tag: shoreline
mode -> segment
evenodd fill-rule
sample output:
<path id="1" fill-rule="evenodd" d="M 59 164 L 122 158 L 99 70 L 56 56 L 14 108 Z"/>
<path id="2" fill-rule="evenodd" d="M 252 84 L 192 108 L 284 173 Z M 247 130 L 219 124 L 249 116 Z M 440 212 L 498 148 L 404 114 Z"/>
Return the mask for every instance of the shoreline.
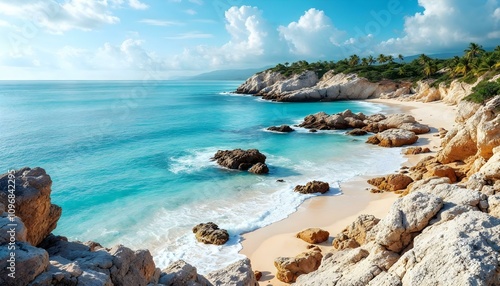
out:
<path id="1" fill-rule="evenodd" d="M 296 211 L 283 220 L 277 222 L 249 233 L 241 234 L 241 241 L 242 249 L 238 252 L 251 259 L 253 269 L 262 272 L 263 276 L 259 282 L 260 285 L 290 285 L 275 279 L 276 268 L 273 263 L 275 258 L 282 256 L 292 257 L 307 250 L 308 243 L 294 237 L 297 232 L 310 227 L 318 227 L 328 231 L 330 235 L 329 240 L 319 245 L 324 254 L 332 249 L 331 244 L 334 237 L 361 214 L 370 214 L 380 218 L 384 217 L 393 203 L 399 196 L 393 193 L 386 192 L 379 194 L 373 194 L 366 189 L 371 187 L 366 181 L 373 176 L 360 176 L 339 184 L 342 194 L 338 196 L 316 196 L 305 201 L 298 207 Z M 439 128 L 451 129 L 453 125 L 456 111 L 456 106 L 447 105 L 441 101 L 428 103 L 418 102 L 407 102 L 390 99 L 371 99 L 365 101 L 384 105 L 398 110 L 397 112 L 410 114 L 414 116 L 416 120 L 431 127 L 431 132 L 419 136 L 419 140 L 411 146 L 417 146 L 428 147 L 433 152 L 416 155 L 402 155 L 406 160 L 401 166 L 413 166 L 423 157 L 434 154 L 439 150 L 440 146 Z"/>

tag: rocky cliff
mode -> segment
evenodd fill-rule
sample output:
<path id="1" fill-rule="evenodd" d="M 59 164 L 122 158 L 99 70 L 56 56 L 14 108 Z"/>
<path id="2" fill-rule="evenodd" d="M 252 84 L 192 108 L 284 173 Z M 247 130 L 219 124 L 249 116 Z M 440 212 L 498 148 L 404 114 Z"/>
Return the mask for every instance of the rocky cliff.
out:
<path id="1" fill-rule="evenodd" d="M 77 241 L 68 241 L 66 237 L 50 235 L 61 215 L 61 208 L 51 203 L 50 195 L 52 182 L 50 176 L 41 168 L 24 168 L 7 174 L 0 175 L 0 285 L 14 285 L 18 286 L 31 285 L 104 285 L 108 286 L 115 285 L 190 285 L 194 286 L 229 285 L 253 286 L 257 284 L 249 259 L 242 260 L 220 270 L 209 274 L 205 277 L 198 274 L 196 268 L 182 261 L 177 261 L 162 271 L 156 267 L 149 250 L 132 250 L 122 245 L 106 248 L 95 242 L 89 241 L 84 243 Z"/>
<path id="2" fill-rule="evenodd" d="M 319 78 L 315 72 L 307 71 L 301 74 L 286 77 L 279 73 L 270 71 L 264 71 L 249 78 L 237 89 L 237 93 L 257 95 L 269 100 L 288 102 L 326 101 L 345 100 L 356 100 L 372 98 L 397 98 L 401 100 L 429 102 L 441 100 L 449 104 L 458 104 L 466 96 L 471 93 L 472 88 L 483 79 L 481 77 L 473 84 L 468 84 L 455 79 L 448 86 L 444 83 L 440 83 L 437 87 L 432 86 L 432 81 L 423 80 L 417 82 L 415 86 L 410 82 L 396 82 L 389 80 L 377 82 L 372 82 L 355 74 L 346 74 L 329 71 Z"/>
<path id="3" fill-rule="evenodd" d="M 397 83 L 390 81 L 383 81 L 375 83 L 369 81 L 354 74 L 336 74 L 332 71 L 327 72 L 319 79 L 315 72 L 309 71 L 287 78 L 278 73 L 270 71 L 265 71 L 250 78 L 237 89 L 236 93 L 254 94 L 269 100 L 293 102 L 316 101 L 330 101 L 352 99 L 360 99 L 375 98 L 383 96 L 388 97 L 393 97 L 409 93 L 411 84 L 409 83 Z"/>

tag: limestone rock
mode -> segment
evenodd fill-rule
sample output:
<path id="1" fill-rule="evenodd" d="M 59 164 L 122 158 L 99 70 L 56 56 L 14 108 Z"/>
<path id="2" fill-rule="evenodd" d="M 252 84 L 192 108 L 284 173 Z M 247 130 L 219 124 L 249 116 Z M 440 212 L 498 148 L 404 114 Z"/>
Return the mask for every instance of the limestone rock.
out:
<path id="1" fill-rule="evenodd" d="M 377 218 L 372 215 L 360 215 L 355 221 L 348 226 L 340 233 L 334 238 L 333 243 L 333 247 L 340 250 L 348 248 L 355 248 L 361 245 L 365 244 L 366 240 L 367 234 L 375 225 L 379 223 L 380 219 Z"/>
<path id="2" fill-rule="evenodd" d="M 308 182 L 305 186 L 303 185 L 297 185 L 293 191 L 298 192 L 304 194 L 320 193 L 323 194 L 329 191 L 329 184 L 325 182 L 317 181 L 310 181 L 312 182 Z"/>
<path id="3" fill-rule="evenodd" d="M 47 269 L 49 265 L 49 256 L 45 250 L 34 247 L 25 242 L 17 242 L 9 247 L 15 247 L 15 249 L 10 249 L 5 245 L 0 246 L 0 285 L 11 286 L 26 285 Z M 15 253 L 15 261 L 13 265 L 9 260 L 11 258 L 11 252 Z M 13 267 L 15 279 L 8 276 L 11 272 L 12 273 L 9 267 Z"/>
<path id="4" fill-rule="evenodd" d="M 207 223 L 202 223 L 198 225 L 193 228 L 193 233 L 195 233 L 196 239 L 200 242 L 207 244 L 224 245 L 229 239 L 229 235 L 227 230 L 221 229 L 213 222 L 209 222 Z"/>
<path id="5" fill-rule="evenodd" d="M 372 185 L 382 190 L 394 192 L 395 191 L 406 189 L 409 184 L 413 182 L 412 178 L 406 175 L 402 174 L 391 174 L 391 175 L 369 179 L 367 182 Z"/>
<path id="6" fill-rule="evenodd" d="M 500 218 L 500 195 L 493 195 L 488 197 L 488 206 L 489 204 L 488 213 L 492 216 L 493 216 L 497 218 Z"/>
<path id="7" fill-rule="evenodd" d="M 217 161 L 218 164 L 224 167 L 231 169 L 247 170 L 251 168 L 254 164 L 260 163 L 265 164 L 266 156 L 261 153 L 256 149 L 243 150 L 241 149 L 237 149 L 233 150 L 226 150 L 224 151 L 218 150 L 212 159 Z"/>
<path id="8" fill-rule="evenodd" d="M 499 280 L 499 266 L 500 220 L 481 212 L 473 211 L 464 213 L 449 221 L 426 229 L 413 240 L 413 248 L 406 252 L 388 271 L 400 277 L 403 285 L 497 285 Z"/>
<path id="9" fill-rule="evenodd" d="M 267 165 L 263 163 L 257 162 L 259 163 L 257 163 L 251 167 L 248 171 L 252 173 L 259 174 L 265 174 L 269 173 L 269 169 Z"/>
<path id="10" fill-rule="evenodd" d="M 440 165 L 432 167 L 431 167 L 429 171 L 431 176 L 440 177 L 445 177 L 449 178 L 451 183 L 455 183 L 457 181 L 457 177 L 455 171 L 452 167 L 445 165 Z"/>
<path id="11" fill-rule="evenodd" d="M 159 284 L 167 286 L 185 285 L 198 286 L 211 286 L 211 283 L 204 277 L 198 274 L 196 268 L 182 260 L 179 260 L 169 265 L 166 269 L 162 270 L 162 273 L 159 279 Z"/>
<path id="12" fill-rule="evenodd" d="M 24 168 L 19 170 L 15 171 L 15 187 L 16 203 L 15 214 L 23 221 L 27 231 L 27 241 L 31 244 L 37 246 L 56 226 L 57 222 L 61 215 L 61 207 L 51 204 L 50 196 L 52 181 L 49 175 L 48 176 L 43 168 Z M 0 201 L 4 206 L 8 206 L 8 183 L 9 177 L 7 173 L 0 176 Z"/>
<path id="13" fill-rule="evenodd" d="M 279 126 L 274 126 L 267 128 L 267 130 L 272 131 L 278 132 L 285 133 L 293 132 L 295 130 L 288 125 L 283 125 Z"/>
<path id="14" fill-rule="evenodd" d="M 301 275 L 309 273 L 317 270 L 321 263 L 321 260 L 323 256 L 318 248 L 314 248 L 310 251 L 306 252 L 300 254 L 295 257 L 279 257 L 274 260 L 274 264 L 277 270 L 276 278 L 281 281 L 288 283 L 295 282 L 297 278 Z"/>
<path id="15" fill-rule="evenodd" d="M 399 199 L 392 205 L 387 216 L 380 221 L 372 230 L 376 242 L 390 250 L 395 252 L 399 252 L 404 249 L 407 245 L 411 243 L 413 236 L 426 227 L 434 215 L 437 214 L 443 205 L 443 200 L 440 198 L 431 194 L 416 192 Z"/>
<path id="16" fill-rule="evenodd" d="M 389 270 L 392 265 L 398 260 L 399 256 L 398 254 L 390 251 L 372 242 L 368 244 L 354 249 L 346 249 L 342 251 L 331 252 L 326 254 L 321 263 L 320 268 L 316 271 L 309 274 L 300 276 L 295 285 L 302 286 L 325 286 L 348 285 L 366 285 L 379 274 Z"/>
<path id="17" fill-rule="evenodd" d="M 405 145 L 410 145 L 414 143 L 418 140 L 418 136 L 416 136 L 414 132 L 409 131 L 401 129 L 389 129 L 384 131 L 383 131 L 374 135 L 368 139 L 367 143 L 376 144 L 383 147 L 399 147 Z"/>
<path id="18" fill-rule="evenodd" d="M 230 265 L 222 269 L 210 273 L 205 277 L 214 285 L 221 285 L 244 286 L 259 286 L 253 270 L 252 269 L 250 260 L 247 257 Z"/>
<path id="19" fill-rule="evenodd" d="M 26 242 L 27 238 L 27 230 L 23 222 L 18 217 L 14 217 L 12 222 L 8 216 L 5 212 L 0 218 L 0 245 L 7 244 L 12 241 L 19 242 Z"/>
<path id="20" fill-rule="evenodd" d="M 500 146 L 493 149 L 494 153 L 494 155 L 483 165 L 479 171 L 479 172 L 485 180 L 496 181 L 500 180 Z"/>
<path id="21" fill-rule="evenodd" d="M 255 94 L 259 92 L 263 89 L 272 85 L 284 79 L 285 77 L 278 73 L 268 71 L 270 72 L 265 72 L 259 73 L 253 76 L 247 80 L 238 88 L 236 92 L 238 93 L 251 94 Z"/>
<path id="22" fill-rule="evenodd" d="M 295 236 L 305 241 L 306 242 L 313 244 L 321 243 L 328 240 L 329 238 L 329 232 L 321 229 L 319 228 L 309 228 L 300 232 Z"/>

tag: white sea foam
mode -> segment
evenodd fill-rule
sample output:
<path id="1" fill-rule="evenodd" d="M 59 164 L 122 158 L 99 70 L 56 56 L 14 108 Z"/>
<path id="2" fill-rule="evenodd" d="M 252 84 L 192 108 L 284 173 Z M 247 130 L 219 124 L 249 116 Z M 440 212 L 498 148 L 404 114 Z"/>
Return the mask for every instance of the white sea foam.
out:
<path id="1" fill-rule="evenodd" d="M 168 170 L 174 174 L 187 173 L 192 173 L 208 167 L 216 165 L 211 159 L 217 150 L 216 148 L 206 148 L 202 149 L 192 150 L 187 150 L 187 154 L 182 156 L 169 158 L 170 162 Z"/>

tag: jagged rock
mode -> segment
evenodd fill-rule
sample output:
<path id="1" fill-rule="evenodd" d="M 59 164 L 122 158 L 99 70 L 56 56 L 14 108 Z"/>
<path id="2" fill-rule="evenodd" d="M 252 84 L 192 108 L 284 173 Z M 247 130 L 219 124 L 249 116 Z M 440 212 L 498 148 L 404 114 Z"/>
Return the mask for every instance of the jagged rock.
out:
<path id="1" fill-rule="evenodd" d="M 213 222 L 207 223 L 202 223 L 198 225 L 193 228 L 193 233 L 195 233 L 196 239 L 200 242 L 207 244 L 224 245 L 229 239 L 229 235 L 227 230 L 221 229 Z"/>
<path id="2" fill-rule="evenodd" d="M 497 181 L 500 180 L 500 146 L 497 147 L 493 149 L 494 155 L 483 165 L 479 171 L 479 172 L 485 180 L 493 181 Z"/>
<path id="3" fill-rule="evenodd" d="M 381 220 L 371 215 L 360 215 L 355 221 L 348 226 L 340 233 L 334 238 L 333 243 L 333 247 L 340 250 L 348 248 L 355 248 L 361 245 L 365 244 L 367 233 Z"/>
<path id="4" fill-rule="evenodd" d="M 409 184 L 413 182 L 412 178 L 406 175 L 402 174 L 391 174 L 391 175 L 369 179 L 367 182 L 372 185 L 382 190 L 394 192 L 395 191 L 406 189 Z"/>
<path id="5" fill-rule="evenodd" d="M 407 147 L 403 152 L 403 154 L 408 155 L 415 155 L 423 153 L 428 153 L 432 151 L 429 148 L 425 147 L 424 148 L 420 147 Z"/>
<path id="6" fill-rule="evenodd" d="M 203 276 L 198 274 L 196 268 L 182 260 L 179 260 L 169 265 L 166 269 L 162 270 L 162 273 L 159 279 L 159 284 L 167 286 L 185 285 L 196 286 L 211 286 L 212 284 Z"/>
<path id="7" fill-rule="evenodd" d="M 309 228 L 297 233 L 296 237 L 301 239 L 305 241 L 306 242 L 313 244 L 321 243 L 328 240 L 329 238 L 329 232 L 321 229 L 319 228 Z"/>
<path id="8" fill-rule="evenodd" d="M 9 245 L 11 249 L 5 244 L 0 247 L 0 285 L 11 286 L 27 285 L 43 272 L 46 271 L 49 265 L 49 256 L 45 250 L 31 246 L 31 245 L 25 242 L 16 242 L 16 243 Z M 8 275 L 14 272 L 14 278 Z M 11 257 L 11 253 L 15 253 L 15 256 Z"/>
<path id="9" fill-rule="evenodd" d="M 290 126 L 286 125 L 283 125 L 279 126 L 274 126 L 267 128 L 267 130 L 272 131 L 284 133 L 288 133 L 294 131 Z"/>
<path id="10" fill-rule="evenodd" d="M 432 166 L 429 171 L 430 175 L 430 176 L 437 177 L 445 177 L 449 178 L 451 183 L 455 183 L 457 181 L 457 177 L 455 173 L 455 171 L 452 167 L 445 165 L 440 165 L 436 166 Z"/>
<path id="11" fill-rule="evenodd" d="M 418 136 L 416 136 L 413 132 L 401 129 L 390 129 L 383 131 L 372 136 L 368 138 L 367 143 L 376 144 L 383 147 L 399 147 L 405 145 L 410 145 L 414 143 L 418 140 Z"/>
<path id="12" fill-rule="evenodd" d="M 417 123 L 415 119 L 412 115 L 400 113 L 395 114 L 387 115 L 385 119 L 384 119 L 378 122 L 382 124 L 386 125 L 388 129 L 397 128 L 401 128 L 400 126 L 407 123 L 411 123 L 415 124 Z"/>
<path id="13" fill-rule="evenodd" d="M 214 285 L 223 285 L 246 286 L 259 286 L 253 270 L 252 269 L 250 260 L 247 258 L 236 262 L 222 269 L 210 273 L 205 277 Z"/>
<path id="14" fill-rule="evenodd" d="M 252 173 L 259 174 L 265 174 L 269 173 L 269 169 L 267 165 L 263 163 L 257 162 L 259 163 L 257 163 L 251 167 L 248 171 Z"/>
<path id="15" fill-rule="evenodd" d="M 413 240 L 413 248 L 406 252 L 391 268 L 389 272 L 400 277 L 403 285 L 497 285 L 499 280 L 499 266 L 500 220 L 481 212 L 473 211 L 461 214 L 454 219 L 432 227 L 427 228 Z"/>
<path id="16" fill-rule="evenodd" d="M 329 184 L 325 182 L 317 181 L 310 181 L 312 182 L 308 182 L 305 186 L 303 185 L 297 185 L 293 191 L 298 192 L 304 194 L 320 193 L 323 194 L 329 191 Z"/>
<path id="17" fill-rule="evenodd" d="M 357 128 L 352 130 L 351 130 L 345 133 L 348 135 L 355 136 L 362 136 L 367 134 L 368 132 L 362 129 Z"/>
<path id="18" fill-rule="evenodd" d="M 429 133 L 430 131 L 430 127 L 426 125 L 418 123 L 404 123 L 400 125 L 397 128 L 407 130 L 415 133 L 416 134 L 422 134 Z"/>
<path id="19" fill-rule="evenodd" d="M 500 144 L 500 117 L 498 112 L 500 105 L 500 95 L 490 100 L 483 106 L 475 104 L 475 113 L 469 112 L 462 118 L 463 122 L 461 122 L 451 130 L 450 130 L 442 142 L 444 147 L 438 155 L 438 160 L 444 164 L 456 161 L 464 161 L 470 157 L 479 158 L 487 160 L 493 156 L 493 149 Z"/>
<path id="20" fill-rule="evenodd" d="M 251 168 L 254 164 L 260 163 L 265 164 L 266 156 L 262 154 L 256 149 L 243 150 L 241 149 L 237 149 L 233 150 L 229 150 L 221 151 L 222 150 L 217 151 L 212 160 L 216 160 L 218 164 L 224 167 L 231 169 L 247 170 Z"/>
<path id="21" fill-rule="evenodd" d="M 492 195 L 488 197 L 488 213 L 492 216 L 497 217 L 495 218 L 500 218 L 500 195 Z"/>
<path id="22" fill-rule="evenodd" d="M 7 213 L 3 213 L 3 214 L 0 218 L 0 245 L 8 244 L 10 242 L 27 242 L 27 230 L 23 222 L 17 217 L 13 217 L 12 220 L 9 218 Z"/>
<path id="23" fill-rule="evenodd" d="M 349 249 L 327 253 L 321 263 L 320 268 L 316 271 L 309 274 L 298 277 L 297 282 L 293 285 L 302 286 L 322 286 L 345 285 L 367 285 L 373 278 L 387 270 L 396 262 L 399 257 L 397 253 L 392 252 L 377 244 L 370 242 L 369 244 L 353 249 Z"/>
<path id="24" fill-rule="evenodd" d="M 277 270 L 276 278 L 281 281 L 288 283 L 295 282 L 297 278 L 301 275 L 313 272 L 313 271 L 317 270 L 321 263 L 321 260 L 323 257 L 319 248 L 314 248 L 310 251 L 306 252 L 300 254 L 293 258 L 289 257 L 279 257 L 274 260 L 274 264 Z"/>
<path id="25" fill-rule="evenodd" d="M 251 94 L 255 94 L 259 92 L 263 89 L 272 85 L 286 78 L 279 73 L 275 72 L 263 72 L 257 74 L 246 80 L 244 84 L 239 87 L 236 92 L 238 93 Z"/>
<path id="26" fill-rule="evenodd" d="M 52 181 L 49 175 L 48 176 L 43 168 L 24 168 L 14 172 L 15 178 L 15 194 L 16 198 L 15 213 L 24 223 L 27 230 L 27 241 L 34 246 L 38 245 L 41 241 L 55 229 L 57 222 L 61 215 L 61 207 L 51 204 L 50 196 Z M 4 206 L 8 206 L 8 202 L 9 174 L 0 175 L 0 201 Z"/>
<path id="27" fill-rule="evenodd" d="M 115 285 L 123 285 L 127 284 L 134 285 L 147 285 L 154 277 L 156 270 L 155 264 L 149 250 L 140 250 L 134 251 L 122 245 L 117 245 L 112 248 L 108 253 L 113 256 L 113 265 L 110 269 L 110 274 L 112 281 Z"/>
<path id="28" fill-rule="evenodd" d="M 399 199 L 392 205 L 387 216 L 380 221 L 372 230 L 372 234 L 369 240 L 373 237 L 377 243 L 394 252 L 399 252 L 411 243 L 414 236 L 426 226 L 435 214 L 437 214 L 443 205 L 443 200 L 435 195 L 418 192 L 415 192 Z"/>
<path id="29" fill-rule="evenodd" d="M 368 286 L 402 286 L 400 278 L 396 275 L 385 271 L 383 272 L 382 272 L 373 279 L 366 285 Z"/>

